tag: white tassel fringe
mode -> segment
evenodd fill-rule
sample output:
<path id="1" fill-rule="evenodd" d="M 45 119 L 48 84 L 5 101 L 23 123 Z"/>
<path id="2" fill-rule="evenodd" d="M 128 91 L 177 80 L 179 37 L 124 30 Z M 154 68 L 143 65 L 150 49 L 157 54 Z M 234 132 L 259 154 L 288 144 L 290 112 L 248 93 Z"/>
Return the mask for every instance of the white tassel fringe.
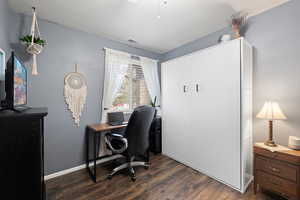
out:
<path id="1" fill-rule="evenodd" d="M 37 66 L 37 58 L 36 54 L 33 54 L 33 58 L 32 69 L 32 75 L 38 75 Z"/>

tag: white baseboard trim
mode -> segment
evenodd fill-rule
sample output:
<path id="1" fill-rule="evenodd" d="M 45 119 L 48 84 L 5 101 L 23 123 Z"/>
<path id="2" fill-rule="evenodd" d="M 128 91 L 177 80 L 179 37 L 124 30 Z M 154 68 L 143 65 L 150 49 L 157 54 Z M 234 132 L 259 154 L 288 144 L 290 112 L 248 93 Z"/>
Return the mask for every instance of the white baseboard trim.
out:
<path id="1" fill-rule="evenodd" d="M 86 168 L 86 164 L 82 164 L 82 165 L 71 168 L 64 170 L 48 175 L 44 177 L 45 181 L 61 176 L 77 171 L 78 171 L 82 169 Z M 115 156 L 108 157 L 97 161 L 96 164 L 100 164 L 103 163 L 120 158 L 123 156 L 121 155 L 113 155 Z M 91 161 L 90 165 L 94 164 Z"/>

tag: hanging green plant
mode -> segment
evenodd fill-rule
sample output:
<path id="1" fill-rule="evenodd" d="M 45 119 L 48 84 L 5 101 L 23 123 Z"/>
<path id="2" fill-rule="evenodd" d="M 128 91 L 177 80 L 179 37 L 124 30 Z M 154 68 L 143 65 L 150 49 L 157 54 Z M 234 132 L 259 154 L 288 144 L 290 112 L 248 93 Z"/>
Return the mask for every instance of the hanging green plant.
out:
<path id="1" fill-rule="evenodd" d="M 151 99 L 150 105 L 155 108 L 156 106 L 156 102 L 157 98 L 156 95 L 153 102 Z"/>
<path id="2" fill-rule="evenodd" d="M 27 35 L 21 38 L 20 39 L 20 40 L 23 44 L 27 46 L 31 45 L 32 41 L 32 35 Z M 46 41 L 42 39 L 39 37 L 34 37 L 33 43 L 40 45 L 44 47 L 46 45 Z"/>

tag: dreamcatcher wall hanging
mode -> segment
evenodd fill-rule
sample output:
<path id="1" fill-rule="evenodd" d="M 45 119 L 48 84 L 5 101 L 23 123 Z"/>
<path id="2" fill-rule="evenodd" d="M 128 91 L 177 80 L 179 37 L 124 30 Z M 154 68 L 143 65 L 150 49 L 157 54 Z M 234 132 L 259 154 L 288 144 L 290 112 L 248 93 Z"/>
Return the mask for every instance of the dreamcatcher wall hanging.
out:
<path id="1" fill-rule="evenodd" d="M 27 35 L 21 38 L 20 39 L 23 45 L 24 44 L 26 47 L 26 52 L 32 55 L 33 56 L 32 71 L 32 75 L 38 75 L 37 66 L 37 55 L 41 53 L 43 49 L 46 44 L 46 41 L 41 38 L 41 35 L 39 29 L 37 20 L 37 16 L 35 7 L 32 8 L 33 14 L 31 29 L 30 35 Z"/>
<path id="2" fill-rule="evenodd" d="M 68 108 L 71 112 L 73 118 L 76 125 L 79 126 L 80 120 L 86 100 L 87 92 L 87 87 L 86 80 L 83 74 L 77 72 L 77 65 L 75 65 L 75 72 L 72 72 L 66 75 L 64 81 L 65 86 L 64 87 L 64 94 L 65 100 L 68 106 Z"/>

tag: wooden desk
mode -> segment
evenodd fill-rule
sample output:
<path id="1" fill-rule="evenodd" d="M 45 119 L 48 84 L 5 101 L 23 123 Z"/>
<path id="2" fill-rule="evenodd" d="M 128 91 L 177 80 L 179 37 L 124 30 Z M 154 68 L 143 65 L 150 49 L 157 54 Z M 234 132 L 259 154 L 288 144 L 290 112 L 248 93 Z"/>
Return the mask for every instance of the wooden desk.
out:
<path id="1" fill-rule="evenodd" d="M 99 160 L 107 158 L 112 157 L 111 155 L 100 156 L 100 158 L 97 154 L 97 147 L 100 147 L 101 143 L 101 139 L 102 138 L 98 139 L 97 138 L 102 135 L 100 134 L 110 131 L 122 128 L 126 128 L 127 124 L 122 125 L 112 126 L 106 123 L 102 123 L 98 124 L 88 125 L 86 129 L 86 168 L 91 178 L 95 183 L 97 182 L 96 177 L 96 170 L 97 160 Z M 92 137 L 93 141 L 93 157 L 92 159 L 88 158 L 90 157 L 90 137 Z M 90 167 L 90 162 L 93 162 L 93 171 Z M 116 158 L 109 159 L 106 161 L 112 160 L 118 158 L 116 157 Z"/>
<path id="2" fill-rule="evenodd" d="M 109 131 L 112 130 L 126 127 L 128 125 L 126 124 L 114 126 L 112 126 L 106 123 L 102 123 L 98 124 L 95 124 L 87 126 L 95 132 Z"/>
<path id="3" fill-rule="evenodd" d="M 256 193 L 257 185 L 265 189 L 270 190 L 288 199 L 300 200 L 300 151 L 292 150 L 282 146 L 272 147 L 265 147 L 262 143 L 258 143 L 254 145 L 254 193 Z"/>

